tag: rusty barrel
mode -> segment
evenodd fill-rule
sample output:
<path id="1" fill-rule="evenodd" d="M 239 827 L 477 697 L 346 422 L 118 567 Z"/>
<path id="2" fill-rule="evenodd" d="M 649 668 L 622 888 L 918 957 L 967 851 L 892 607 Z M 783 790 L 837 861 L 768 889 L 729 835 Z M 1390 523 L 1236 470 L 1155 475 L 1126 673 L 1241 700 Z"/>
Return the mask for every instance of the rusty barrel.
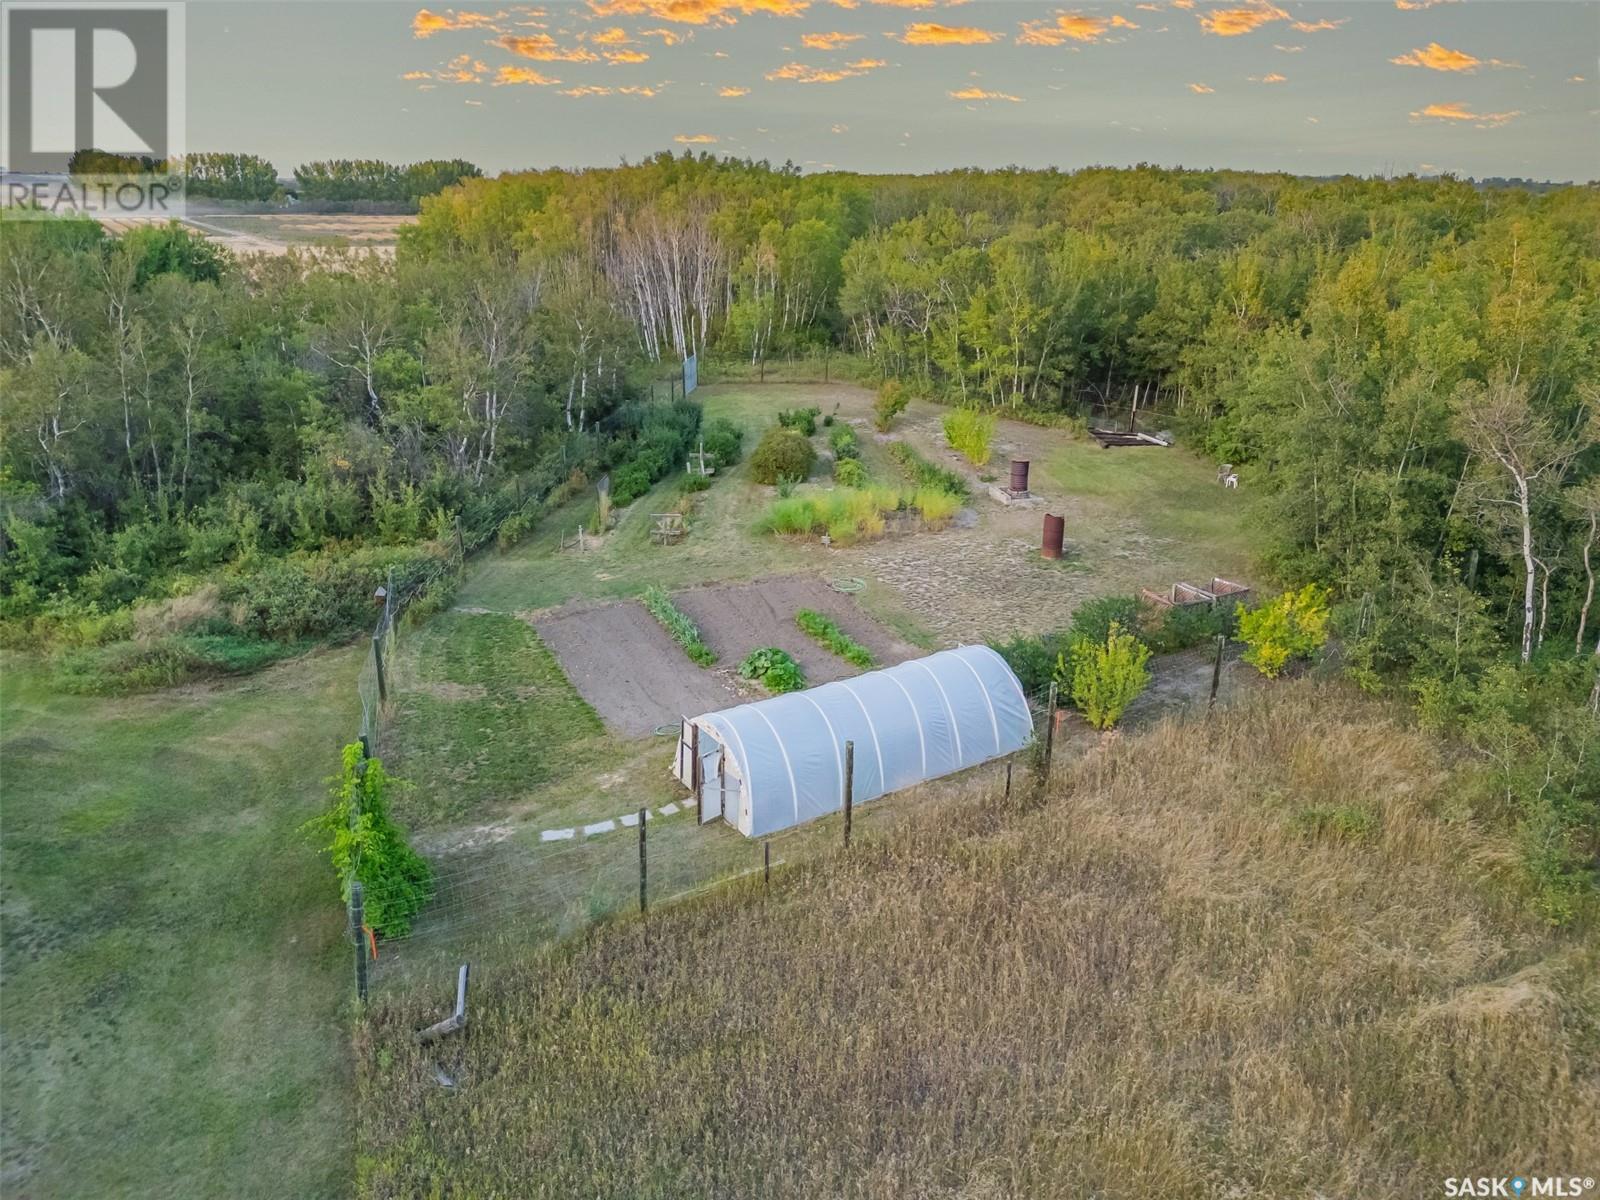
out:
<path id="1" fill-rule="evenodd" d="M 1010 463 L 1010 479 L 1009 490 L 1014 493 L 1024 493 L 1028 492 L 1029 460 L 1023 459 L 1012 459 Z"/>
<path id="2" fill-rule="evenodd" d="M 1059 559 L 1063 553 L 1064 533 L 1064 517 L 1045 513 L 1043 523 L 1042 557 L 1049 559 Z"/>

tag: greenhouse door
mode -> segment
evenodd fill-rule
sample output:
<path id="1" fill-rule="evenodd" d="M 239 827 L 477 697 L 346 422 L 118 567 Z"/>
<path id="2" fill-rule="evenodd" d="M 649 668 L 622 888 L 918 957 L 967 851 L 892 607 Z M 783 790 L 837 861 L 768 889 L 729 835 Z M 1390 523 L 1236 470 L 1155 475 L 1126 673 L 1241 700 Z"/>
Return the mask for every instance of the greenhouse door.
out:
<path id="1" fill-rule="evenodd" d="M 702 825 L 723 817 L 724 771 L 725 758 L 723 748 L 714 738 L 703 737 L 699 744 L 700 768 L 699 820 Z"/>

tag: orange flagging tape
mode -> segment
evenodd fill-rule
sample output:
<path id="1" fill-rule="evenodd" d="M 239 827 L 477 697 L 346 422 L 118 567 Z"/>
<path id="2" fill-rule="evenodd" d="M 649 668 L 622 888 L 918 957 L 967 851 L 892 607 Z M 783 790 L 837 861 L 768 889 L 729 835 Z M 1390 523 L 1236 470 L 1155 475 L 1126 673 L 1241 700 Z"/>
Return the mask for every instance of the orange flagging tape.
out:
<path id="1" fill-rule="evenodd" d="M 371 926 L 363 925 L 363 928 L 367 935 L 369 940 L 371 958 L 376 961 L 379 957 L 375 933 Z"/>

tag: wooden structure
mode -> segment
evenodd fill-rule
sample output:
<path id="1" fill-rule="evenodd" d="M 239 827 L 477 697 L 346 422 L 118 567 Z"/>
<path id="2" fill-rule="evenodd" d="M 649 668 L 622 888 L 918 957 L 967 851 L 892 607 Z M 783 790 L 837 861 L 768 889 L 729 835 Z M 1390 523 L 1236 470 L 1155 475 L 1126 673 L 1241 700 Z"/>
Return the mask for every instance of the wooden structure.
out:
<path id="1" fill-rule="evenodd" d="M 1141 589 L 1141 599 L 1159 608 L 1215 607 L 1220 601 L 1228 605 L 1247 602 L 1251 592 L 1250 586 L 1214 576 L 1207 587 L 1201 587 L 1182 581 L 1173 583 L 1165 594 L 1147 589 Z"/>
<path id="2" fill-rule="evenodd" d="M 1172 442 L 1157 435 L 1137 432 L 1127 432 L 1093 427 L 1089 432 L 1102 449 L 1118 447 L 1156 446 L 1165 447 L 1170 446 Z"/>
<path id="3" fill-rule="evenodd" d="M 652 541 L 659 545 L 677 544 L 688 532 L 682 512 L 651 514 L 655 524 L 651 533 Z"/>

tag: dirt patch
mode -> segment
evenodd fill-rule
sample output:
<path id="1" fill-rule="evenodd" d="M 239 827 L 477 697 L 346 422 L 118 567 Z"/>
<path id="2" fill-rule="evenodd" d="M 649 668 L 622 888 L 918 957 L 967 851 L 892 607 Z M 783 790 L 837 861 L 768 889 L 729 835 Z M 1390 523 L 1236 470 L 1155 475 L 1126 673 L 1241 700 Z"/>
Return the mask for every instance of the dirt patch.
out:
<path id="1" fill-rule="evenodd" d="M 677 723 L 682 717 L 715 710 L 740 701 L 738 692 L 721 674 L 696 666 L 638 602 L 569 605 L 542 613 L 532 620 L 536 632 L 557 658 L 572 685 L 612 729 L 627 736 L 648 736 L 660 725 Z"/>
<path id="2" fill-rule="evenodd" d="M 733 667 L 754 649 L 773 645 L 787 651 L 800 663 L 809 684 L 820 684 L 858 674 L 860 670 L 818 644 L 797 627 L 794 613 L 806 607 L 830 616 L 843 631 L 870 650 L 880 665 L 890 665 L 918 656 L 921 652 L 884 630 L 862 611 L 853 597 L 836 591 L 821 579 L 809 575 L 767 578 L 753 583 L 706 586 L 675 593 L 674 601 L 699 627 L 704 639 L 724 664 Z"/>

